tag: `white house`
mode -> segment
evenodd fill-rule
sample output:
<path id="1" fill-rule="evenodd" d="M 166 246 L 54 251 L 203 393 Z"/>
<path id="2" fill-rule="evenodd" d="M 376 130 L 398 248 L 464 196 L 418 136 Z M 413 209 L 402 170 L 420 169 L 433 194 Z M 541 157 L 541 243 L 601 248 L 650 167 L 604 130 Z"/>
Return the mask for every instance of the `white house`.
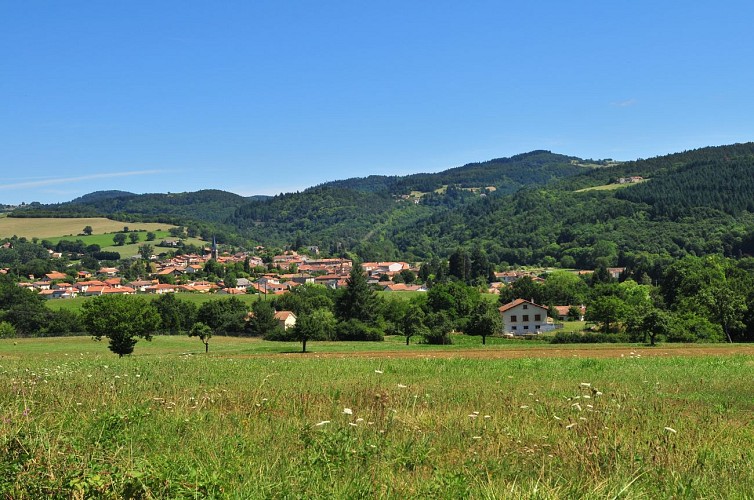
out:
<path id="1" fill-rule="evenodd" d="M 503 331 L 518 335 L 522 335 L 553 330 L 555 327 L 553 320 L 548 317 L 548 308 L 523 299 L 517 299 L 500 307 L 499 310 L 503 320 Z"/>
<path id="2" fill-rule="evenodd" d="M 275 313 L 275 318 L 278 322 L 281 328 L 286 330 L 295 326 L 296 322 L 296 317 L 294 313 L 290 311 L 279 311 Z"/>

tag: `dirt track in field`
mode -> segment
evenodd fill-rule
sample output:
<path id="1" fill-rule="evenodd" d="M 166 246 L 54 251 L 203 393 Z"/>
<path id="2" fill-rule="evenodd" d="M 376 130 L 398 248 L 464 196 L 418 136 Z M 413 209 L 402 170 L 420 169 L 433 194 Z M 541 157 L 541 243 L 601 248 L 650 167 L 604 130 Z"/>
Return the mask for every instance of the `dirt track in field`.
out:
<path id="1" fill-rule="evenodd" d="M 706 356 L 754 355 L 754 345 L 703 345 L 697 346 L 670 347 L 666 346 L 652 347 L 601 346 L 588 348 L 559 346 L 543 347 L 501 348 L 497 347 L 466 349 L 453 348 L 422 351 L 412 350 L 371 351 L 357 352 L 333 352 L 319 353 L 315 351 L 305 355 L 323 358 L 351 358 L 442 359 L 453 358 L 486 359 L 552 358 L 596 358 Z M 301 353 L 287 353 L 285 354 L 274 354 L 270 356 L 301 356 Z"/>

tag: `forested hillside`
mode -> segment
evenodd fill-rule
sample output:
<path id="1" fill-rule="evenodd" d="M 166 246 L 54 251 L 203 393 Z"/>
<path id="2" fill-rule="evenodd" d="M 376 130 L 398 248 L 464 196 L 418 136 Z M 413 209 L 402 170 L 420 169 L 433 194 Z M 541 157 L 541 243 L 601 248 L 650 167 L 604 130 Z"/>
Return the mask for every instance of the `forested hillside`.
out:
<path id="1" fill-rule="evenodd" d="M 516 191 L 526 186 L 543 186 L 552 181 L 579 174 L 590 169 L 579 165 L 579 159 L 544 151 L 534 152 L 467 165 L 433 174 L 417 174 L 406 176 L 374 176 L 336 181 L 311 188 L 299 193 L 290 193 L 265 200 L 252 202 L 239 208 L 229 221 L 252 239 L 270 244 L 299 246 L 295 243 L 319 246 L 332 251 L 351 250 L 366 259 L 398 258 L 405 255 L 388 236 L 397 227 L 409 227 L 430 216 L 456 210 L 484 197 L 499 197 Z"/>
<path id="2" fill-rule="evenodd" d="M 365 260 L 403 259 L 421 261 L 436 257 L 446 258 L 459 248 L 483 250 L 493 265 L 559 265 L 565 267 L 627 266 L 653 276 L 667 263 L 682 256 L 718 253 L 735 257 L 754 254 L 754 142 L 729 146 L 711 147 L 626 163 L 596 162 L 600 168 L 586 167 L 592 161 L 540 151 L 467 165 L 435 174 L 357 178 L 327 183 L 299 192 L 258 199 L 245 198 L 221 191 L 206 190 L 193 193 L 136 195 L 119 192 L 98 192 L 66 204 L 28 207 L 15 211 L 15 216 L 108 216 L 126 221 L 135 219 L 177 222 L 240 244 L 298 248 L 314 244 L 332 254 L 352 253 Z M 634 184 L 615 185 L 617 178 L 639 176 L 645 181 Z"/>
<path id="3" fill-rule="evenodd" d="M 456 247 L 478 245 L 486 251 L 493 262 L 521 265 L 540 264 L 590 268 L 600 265 L 625 265 L 650 269 L 681 256 L 717 253 L 733 256 L 752 253 L 754 227 L 754 144 L 746 144 L 727 147 L 708 148 L 591 171 L 546 188 L 525 189 L 509 197 L 481 199 L 458 210 L 435 214 L 409 227 L 395 227 L 389 237 L 400 251 L 422 259 L 431 254 L 446 255 Z M 576 188 L 614 182 L 616 178 L 629 175 L 643 175 L 648 181 L 619 189 L 576 192 Z"/>

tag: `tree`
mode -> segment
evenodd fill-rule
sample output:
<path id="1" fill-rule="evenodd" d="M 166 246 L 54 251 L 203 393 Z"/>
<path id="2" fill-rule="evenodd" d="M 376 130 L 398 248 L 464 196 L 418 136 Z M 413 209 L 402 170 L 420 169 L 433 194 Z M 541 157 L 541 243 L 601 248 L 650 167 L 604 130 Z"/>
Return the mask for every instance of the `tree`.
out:
<path id="1" fill-rule="evenodd" d="M 121 246 L 125 244 L 127 237 L 125 233 L 117 233 L 113 236 L 113 240 L 116 246 Z"/>
<path id="2" fill-rule="evenodd" d="M 162 322 L 162 330 L 170 334 L 178 334 L 190 331 L 195 323 L 197 314 L 197 306 L 191 302 L 177 298 L 176 294 L 172 293 L 167 293 L 152 301 L 161 318 Z"/>
<path id="3" fill-rule="evenodd" d="M 350 319 L 355 319 L 368 324 L 374 323 L 377 318 L 378 302 L 379 300 L 374 292 L 367 282 L 367 278 L 362 266 L 355 262 L 346 281 L 347 285 L 337 298 L 335 304 L 335 310 L 337 318 L 342 321 L 346 321 Z"/>
<path id="4" fill-rule="evenodd" d="M 188 337 L 199 337 L 205 346 L 205 353 L 208 353 L 209 340 L 211 339 L 212 335 L 212 329 L 207 325 L 200 322 L 196 322 L 188 333 Z"/>
<path id="5" fill-rule="evenodd" d="M 658 336 L 666 336 L 670 329 L 670 322 L 667 313 L 658 309 L 655 309 L 647 314 L 644 318 L 642 325 L 649 337 L 651 346 L 655 346 L 655 338 Z"/>
<path id="6" fill-rule="evenodd" d="M 482 337 L 482 344 L 486 345 L 486 337 L 490 336 L 502 331 L 502 320 L 499 312 L 492 304 L 486 301 L 481 301 L 470 318 L 466 333 L 470 335 L 477 335 Z"/>
<path id="7" fill-rule="evenodd" d="M 147 232 L 146 235 L 146 241 L 154 241 L 156 238 L 156 234 L 153 232 Z"/>
<path id="8" fill-rule="evenodd" d="M 601 296 L 594 300 L 587 309 L 586 314 L 586 320 L 602 323 L 604 333 L 609 333 L 611 324 L 613 324 L 624 318 L 627 312 L 627 308 L 625 302 L 618 297 L 614 296 Z"/>
<path id="9" fill-rule="evenodd" d="M 424 322 L 426 315 L 423 309 L 418 304 L 412 304 L 405 313 L 401 322 L 401 331 L 406 340 L 406 345 L 409 345 L 411 336 L 423 336 L 429 332 Z"/>
<path id="10" fill-rule="evenodd" d="M 150 244 L 147 243 L 143 244 L 138 247 L 138 251 L 143 260 L 150 260 L 154 250 L 153 246 Z"/>
<path id="11" fill-rule="evenodd" d="M 312 312 L 298 318 L 296 324 L 293 328 L 291 334 L 294 339 L 302 342 L 302 352 L 305 353 L 307 341 L 312 340 L 326 340 L 332 338 L 335 330 L 335 318 L 331 311 L 324 309 L 317 309 Z"/>
<path id="12" fill-rule="evenodd" d="M 244 332 L 246 325 L 246 316 L 248 312 L 246 305 L 236 297 L 232 297 L 225 299 L 215 299 L 207 301 L 200 306 L 197 315 L 197 321 L 202 322 L 212 328 L 215 334 L 239 334 Z"/>
<path id="13" fill-rule="evenodd" d="M 82 232 L 83 232 L 83 234 L 88 236 L 92 234 L 93 233 L 93 229 L 92 226 L 88 225 L 86 226 L 85 226 Z"/>
<path id="14" fill-rule="evenodd" d="M 138 233 L 136 232 L 132 232 L 128 234 L 129 241 L 133 244 L 137 243 L 139 241 L 140 237 Z"/>
<path id="15" fill-rule="evenodd" d="M 252 304 L 252 311 L 247 326 L 248 331 L 253 335 L 266 337 L 280 329 L 279 323 L 275 317 L 275 311 L 272 305 L 266 301 L 258 300 Z"/>
<path id="16" fill-rule="evenodd" d="M 103 337 L 109 337 L 109 349 L 120 357 L 132 353 L 138 337 L 149 341 L 160 326 L 160 316 L 151 301 L 142 297 L 103 295 L 86 302 L 82 305 L 82 320 L 87 331 L 98 341 Z"/>

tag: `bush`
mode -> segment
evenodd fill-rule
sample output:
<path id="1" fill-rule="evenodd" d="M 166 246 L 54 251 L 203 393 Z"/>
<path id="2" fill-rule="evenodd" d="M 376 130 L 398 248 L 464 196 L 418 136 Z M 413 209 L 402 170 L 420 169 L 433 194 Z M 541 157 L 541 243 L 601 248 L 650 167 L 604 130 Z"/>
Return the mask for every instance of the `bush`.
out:
<path id="1" fill-rule="evenodd" d="M 11 338 L 16 338 L 16 331 L 13 325 L 5 320 L 0 323 L 0 338 L 4 339 Z"/>
<path id="2" fill-rule="evenodd" d="M 584 343 L 622 343 L 630 341 L 627 336 L 623 334 L 582 333 L 572 332 L 559 332 L 550 339 L 550 343 L 555 344 Z"/>
<path id="3" fill-rule="evenodd" d="M 339 340 L 364 341 L 383 341 L 384 337 L 383 332 L 377 328 L 368 325 L 358 320 L 352 319 L 340 322 L 336 327 L 336 339 Z"/>

